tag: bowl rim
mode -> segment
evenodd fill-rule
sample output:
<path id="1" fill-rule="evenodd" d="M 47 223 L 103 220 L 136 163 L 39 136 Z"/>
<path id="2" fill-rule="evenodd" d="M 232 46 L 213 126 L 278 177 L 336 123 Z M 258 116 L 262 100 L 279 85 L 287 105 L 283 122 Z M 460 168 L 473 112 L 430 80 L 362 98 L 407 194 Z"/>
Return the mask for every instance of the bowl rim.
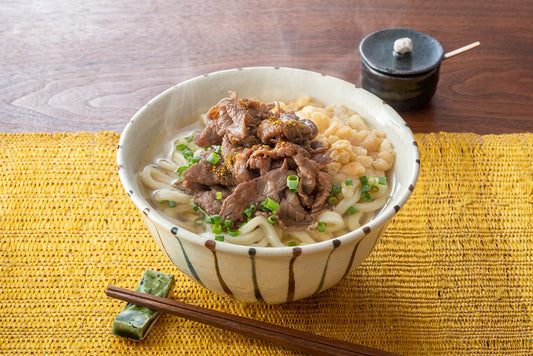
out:
<path id="1" fill-rule="evenodd" d="M 248 255 L 253 247 L 255 255 L 284 256 L 291 256 L 295 254 L 307 254 L 318 253 L 337 247 L 341 244 L 345 244 L 359 240 L 371 232 L 377 231 L 385 226 L 407 201 L 413 192 L 418 179 L 420 168 L 420 156 L 417 143 L 413 133 L 400 115 L 380 98 L 360 87 L 345 80 L 332 76 L 308 70 L 288 67 L 278 67 L 258 66 L 227 69 L 204 74 L 181 82 L 163 91 L 151 99 L 134 114 L 121 133 L 117 150 L 118 174 L 123 187 L 140 212 L 156 224 L 162 226 L 170 232 L 197 245 L 205 245 L 207 241 L 212 241 L 212 248 L 216 248 L 216 250 L 238 255 Z M 150 105 L 173 93 L 178 87 L 187 85 L 191 82 L 210 76 L 226 75 L 232 72 L 275 70 L 284 70 L 302 72 L 308 75 L 325 77 L 353 86 L 363 92 L 367 99 L 384 106 L 390 117 L 398 124 L 405 126 L 403 134 L 410 135 L 405 141 L 411 140 L 413 144 L 411 157 L 413 166 L 412 173 L 408 180 L 408 184 L 397 192 L 398 201 L 394 206 L 388 205 L 374 218 L 362 226 L 346 234 L 327 240 L 307 245 L 275 247 L 257 247 L 220 242 L 201 236 L 175 224 L 165 218 L 165 215 L 154 209 L 147 199 L 145 199 L 140 189 L 140 183 L 134 184 L 138 177 L 132 177 L 126 173 L 123 149 L 130 133 L 133 129 L 131 124 L 138 121 Z"/>

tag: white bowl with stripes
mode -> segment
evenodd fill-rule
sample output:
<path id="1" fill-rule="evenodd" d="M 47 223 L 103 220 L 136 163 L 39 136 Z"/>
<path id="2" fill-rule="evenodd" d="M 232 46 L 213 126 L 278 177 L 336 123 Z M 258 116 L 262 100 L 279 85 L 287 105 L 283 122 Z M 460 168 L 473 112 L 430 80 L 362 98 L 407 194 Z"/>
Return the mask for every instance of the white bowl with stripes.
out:
<path id="1" fill-rule="evenodd" d="M 418 178 L 420 161 L 418 148 L 412 132 L 400 116 L 389 106 L 376 96 L 353 84 L 334 77 L 300 69 L 273 67 L 250 67 L 210 73 L 181 83 L 165 91 L 150 101 L 134 115 L 122 133 L 117 152 L 117 160 L 121 182 L 132 201 L 138 208 L 148 228 L 161 250 L 181 272 L 209 290 L 241 301 L 274 304 L 288 302 L 308 297 L 334 286 L 362 263 L 370 254 L 389 222 L 410 197 Z M 396 153 L 396 161 L 393 171 L 393 188 L 389 202 L 370 222 L 347 234 L 327 241 L 294 247 L 251 247 L 231 244 L 204 238 L 176 225 L 155 209 L 148 200 L 139 180 L 139 173 L 146 162 L 146 153 L 166 139 L 165 135 L 191 123 L 199 113 L 205 112 L 222 98 L 228 96 L 228 91 L 236 91 L 240 97 L 254 97 L 264 101 L 279 100 L 288 101 L 306 95 L 328 104 L 341 104 L 359 113 L 368 125 L 383 131 L 394 146 Z"/>

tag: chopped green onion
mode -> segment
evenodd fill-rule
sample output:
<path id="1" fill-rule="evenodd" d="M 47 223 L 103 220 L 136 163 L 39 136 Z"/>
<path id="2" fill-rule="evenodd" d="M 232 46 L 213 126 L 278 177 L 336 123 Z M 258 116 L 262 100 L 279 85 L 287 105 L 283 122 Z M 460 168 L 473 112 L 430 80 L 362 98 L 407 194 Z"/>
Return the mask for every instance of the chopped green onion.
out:
<path id="1" fill-rule="evenodd" d="M 187 147 L 184 151 L 183 149 L 183 154 L 184 158 L 189 159 L 190 159 L 194 156 L 194 152 L 192 151 Z"/>
<path id="2" fill-rule="evenodd" d="M 279 208 L 279 204 L 273 200 L 267 197 L 260 205 L 262 211 L 270 211 L 274 213 L 274 214 L 277 213 L 277 209 Z"/>
<path id="3" fill-rule="evenodd" d="M 224 232 L 223 231 L 223 229 L 221 225 L 219 224 L 214 224 L 212 228 L 212 232 L 216 234 Z"/>
<path id="4" fill-rule="evenodd" d="M 194 220 L 194 224 L 197 226 L 200 226 L 204 225 L 205 221 L 205 218 L 203 217 L 198 217 Z"/>
<path id="5" fill-rule="evenodd" d="M 341 186 L 336 184 L 334 184 L 331 189 L 330 194 L 330 195 L 334 195 L 338 194 L 341 190 Z"/>
<path id="6" fill-rule="evenodd" d="M 206 159 L 209 162 L 214 165 L 218 162 L 220 158 L 218 154 L 215 152 L 211 152 Z"/>
<path id="7" fill-rule="evenodd" d="M 352 206 L 350 207 L 345 211 L 349 214 L 352 215 L 353 215 L 359 211 L 354 207 Z"/>
<path id="8" fill-rule="evenodd" d="M 345 185 L 348 186 L 354 185 L 353 184 L 353 180 L 351 179 L 346 179 L 345 181 Z"/>
<path id="9" fill-rule="evenodd" d="M 181 176 L 183 172 L 187 170 L 189 168 L 186 166 L 182 166 L 180 167 L 176 170 L 176 173 Z"/>
<path id="10" fill-rule="evenodd" d="M 296 175 L 289 175 L 287 178 L 287 186 L 291 192 L 296 192 L 298 191 L 299 177 Z"/>
<path id="11" fill-rule="evenodd" d="M 219 145 L 215 145 L 211 147 L 214 149 L 215 153 L 220 154 L 221 154 L 221 146 Z"/>
<path id="12" fill-rule="evenodd" d="M 227 219 L 224 221 L 224 227 L 227 228 L 231 227 L 232 223 L 232 221 Z"/>
<path id="13" fill-rule="evenodd" d="M 332 195 L 329 195 L 327 199 L 329 204 L 334 205 L 336 205 L 338 202 L 338 198 Z"/>
<path id="14" fill-rule="evenodd" d="M 231 236 L 235 237 L 239 235 L 241 233 L 239 232 L 241 231 L 237 230 L 228 229 L 227 233 Z"/>
<path id="15" fill-rule="evenodd" d="M 159 203 L 164 204 L 166 204 L 171 208 L 177 207 L 177 203 L 175 201 L 163 200 Z"/>
<path id="16" fill-rule="evenodd" d="M 220 241 L 224 241 L 224 235 L 215 235 L 215 240 Z"/>
<path id="17" fill-rule="evenodd" d="M 295 241 L 289 241 L 287 244 L 287 246 L 292 246 L 290 247 L 294 246 L 298 246 L 298 243 Z"/>
<path id="18" fill-rule="evenodd" d="M 198 163 L 200 161 L 201 157 L 199 156 L 194 156 L 189 159 L 189 160 L 191 164 Z"/>
<path id="19" fill-rule="evenodd" d="M 216 193 L 216 200 L 221 200 L 222 198 L 222 192 L 218 191 Z"/>
<path id="20" fill-rule="evenodd" d="M 270 224 L 275 224 L 278 220 L 276 216 L 272 215 L 268 217 L 267 220 Z"/>
<path id="21" fill-rule="evenodd" d="M 318 222 L 317 226 L 317 230 L 320 232 L 325 232 L 326 230 L 326 224 L 323 222 Z"/>
<path id="22" fill-rule="evenodd" d="M 256 208 L 254 204 L 252 203 L 249 208 L 245 209 L 243 213 L 249 218 L 251 217 L 256 210 Z"/>
<path id="23" fill-rule="evenodd" d="M 371 197 L 370 192 L 378 192 L 379 188 L 376 184 L 376 177 L 372 177 L 368 178 L 366 176 L 362 176 L 361 178 L 360 176 L 361 186 L 361 191 L 362 193 L 361 198 L 366 201 L 370 201 Z M 386 183 L 386 177 L 382 176 L 378 178 L 377 179 L 377 183 L 383 185 L 387 184 Z"/>
<path id="24" fill-rule="evenodd" d="M 192 208 L 194 211 L 198 211 L 200 207 L 199 206 L 198 204 L 193 204 Z"/>
<path id="25" fill-rule="evenodd" d="M 194 135 L 190 135 L 190 136 L 186 138 L 187 143 L 188 142 L 192 142 L 194 138 Z"/>
<path id="26" fill-rule="evenodd" d="M 189 148 L 184 144 L 178 144 L 176 147 L 177 150 L 182 152 L 186 150 L 187 149 Z"/>
<path id="27" fill-rule="evenodd" d="M 223 221 L 222 220 L 220 216 L 221 215 L 216 214 L 214 215 L 208 216 L 205 221 L 208 223 L 213 224 L 219 224 Z"/>

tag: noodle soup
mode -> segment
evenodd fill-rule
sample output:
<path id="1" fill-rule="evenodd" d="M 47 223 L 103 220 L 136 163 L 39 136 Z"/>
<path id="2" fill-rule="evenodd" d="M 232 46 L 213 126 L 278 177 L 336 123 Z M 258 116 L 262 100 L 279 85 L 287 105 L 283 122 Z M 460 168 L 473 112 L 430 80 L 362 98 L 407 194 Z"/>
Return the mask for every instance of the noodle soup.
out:
<path id="1" fill-rule="evenodd" d="M 352 272 L 371 254 L 392 219 L 408 201 L 415 188 L 420 169 L 420 157 L 415 138 L 405 121 L 381 99 L 349 82 L 320 73 L 291 68 L 249 67 L 210 73 L 180 83 L 164 91 L 149 101 L 132 117 L 122 133 L 117 150 L 118 173 L 125 191 L 139 210 L 149 232 L 163 253 L 179 270 L 193 281 L 215 293 L 240 301 L 271 304 L 290 302 L 317 294 L 333 286 Z M 229 142 L 197 142 L 206 138 L 201 132 L 211 126 L 222 106 L 237 105 L 240 99 L 220 102 L 229 90 L 235 90 L 241 98 L 262 98 L 263 104 L 250 104 L 249 109 L 259 110 L 261 121 L 242 116 L 240 122 L 254 124 L 255 138 L 240 135 L 232 128 Z M 234 176 L 225 174 L 215 177 L 212 170 L 205 170 L 203 174 L 191 174 L 198 169 L 215 168 L 215 172 L 224 173 L 222 163 L 234 170 Z M 363 213 L 364 204 L 373 202 L 383 207 L 368 206 L 371 211 L 358 217 L 351 207 Z M 257 204 L 254 212 L 248 200 L 253 192 L 251 187 L 263 187 L 252 195 Z M 226 160 L 229 148 L 237 150 L 235 159 Z M 217 145 L 221 145 L 219 161 L 207 157 L 213 152 L 219 155 Z M 191 199 L 196 200 L 204 206 L 195 210 Z M 357 199 L 368 191 L 372 200 Z M 287 143 L 281 143 L 279 132 L 289 138 Z M 311 97 L 296 100 L 298 93 L 305 93 Z M 263 222 L 254 226 L 251 222 L 259 216 Z M 264 239 L 277 235 L 279 242 Z M 248 166 L 238 164 L 252 158 Z M 261 205 L 267 196 L 278 205 L 268 201 Z M 340 215 L 342 204 L 346 205 L 346 211 Z M 349 223 L 360 227 L 350 230 Z M 266 229 L 277 233 L 268 236 Z M 366 184 L 362 184 L 361 177 L 366 177 Z M 219 106 L 214 112 L 208 108 Z M 211 186 L 208 179 L 216 180 Z M 315 100 L 328 105 L 318 105 Z M 271 106 L 267 111 L 263 105 Z"/>
<path id="2" fill-rule="evenodd" d="M 153 206 L 164 214 L 177 225 L 212 240 L 248 246 L 299 246 L 332 239 L 354 230 L 371 220 L 386 204 L 390 196 L 393 183 L 391 172 L 395 162 L 396 153 L 392 144 L 383 132 L 369 127 L 357 113 L 340 105 L 325 106 L 312 101 L 310 97 L 303 97 L 291 102 L 276 102 L 267 104 L 239 97 L 234 93 L 214 106 L 195 123 L 175 133 L 172 140 L 165 145 L 169 150 L 158 154 L 142 170 L 140 177 Z M 248 120 L 243 127 L 246 132 L 237 130 L 240 120 Z"/>

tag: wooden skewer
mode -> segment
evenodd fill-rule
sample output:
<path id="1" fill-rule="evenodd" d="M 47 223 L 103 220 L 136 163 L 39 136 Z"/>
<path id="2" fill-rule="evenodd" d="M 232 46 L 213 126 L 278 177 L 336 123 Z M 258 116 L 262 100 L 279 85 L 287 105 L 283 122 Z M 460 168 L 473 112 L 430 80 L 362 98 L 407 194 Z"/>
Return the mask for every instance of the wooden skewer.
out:
<path id="1" fill-rule="evenodd" d="M 468 51 L 477 47 L 480 46 L 480 42 L 478 41 L 475 42 L 460 48 L 447 53 L 444 55 L 444 59 L 448 59 Z"/>
<path id="2" fill-rule="evenodd" d="M 105 292 L 107 296 L 162 312 L 179 316 L 191 320 L 242 334 L 249 337 L 253 337 L 271 342 L 299 351 L 306 352 L 313 355 L 358 355 L 362 356 L 381 355 L 396 355 L 396 354 L 339 340 L 255 320 L 188 304 L 171 299 L 154 296 L 113 286 L 108 286 Z"/>

